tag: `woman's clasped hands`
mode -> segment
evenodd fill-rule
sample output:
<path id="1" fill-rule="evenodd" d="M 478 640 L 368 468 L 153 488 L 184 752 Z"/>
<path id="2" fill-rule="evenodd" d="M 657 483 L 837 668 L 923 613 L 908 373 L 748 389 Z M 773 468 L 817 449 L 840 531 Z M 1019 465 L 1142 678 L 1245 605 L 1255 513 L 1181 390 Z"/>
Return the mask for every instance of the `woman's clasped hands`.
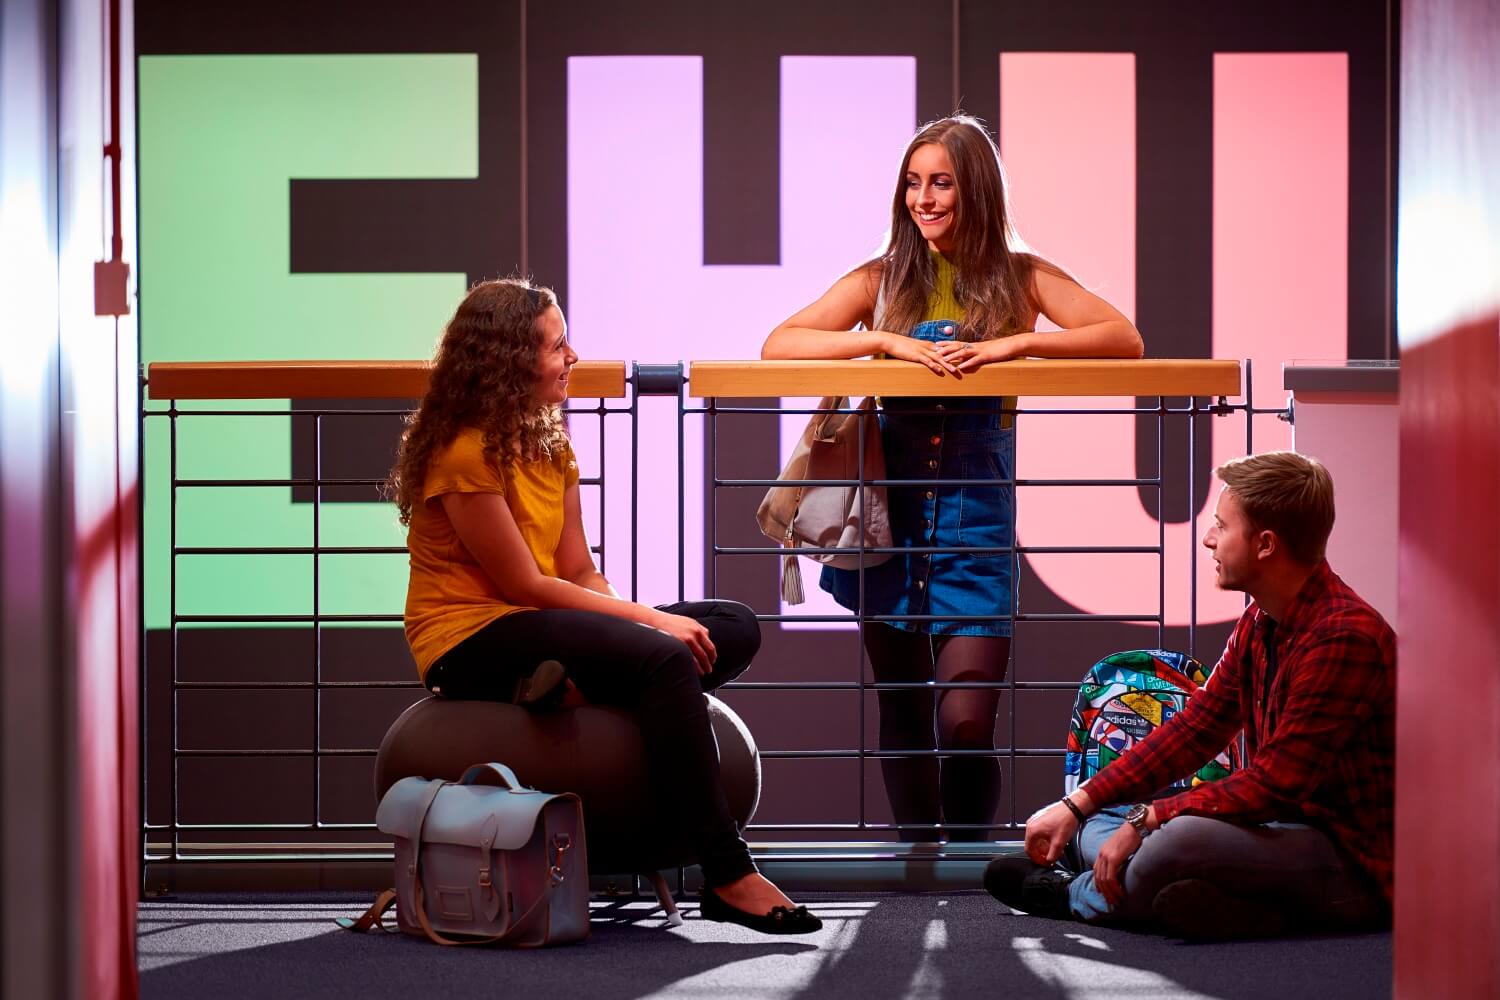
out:
<path id="1" fill-rule="evenodd" d="M 941 341 L 932 345 L 941 360 L 954 368 L 960 374 L 974 372 L 986 364 L 1011 360 L 1023 355 L 1021 338 L 1016 335 L 972 342 L 958 341 Z"/>
<path id="2" fill-rule="evenodd" d="M 947 359 L 939 348 L 939 344 L 893 333 L 885 333 L 883 354 L 888 358 L 901 360 L 924 365 L 940 376 L 951 374 L 962 377 L 954 362 Z"/>

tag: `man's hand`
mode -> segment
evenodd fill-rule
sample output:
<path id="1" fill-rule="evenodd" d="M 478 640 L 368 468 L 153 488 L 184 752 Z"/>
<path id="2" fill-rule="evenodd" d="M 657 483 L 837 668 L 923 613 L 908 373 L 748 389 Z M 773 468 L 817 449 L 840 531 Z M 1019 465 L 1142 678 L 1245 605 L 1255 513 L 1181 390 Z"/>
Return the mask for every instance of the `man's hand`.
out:
<path id="1" fill-rule="evenodd" d="M 1112 907 L 1121 905 L 1124 899 L 1123 872 L 1125 865 L 1142 844 L 1142 836 L 1130 823 L 1125 823 L 1105 842 L 1099 850 L 1093 866 L 1095 884 Z"/>
<path id="2" fill-rule="evenodd" d="M 1040 865 L 1051 865 L 1060 857 L 1079 826 L 1078 820 L 1066 806 L 1058 802 L 1033 814 L 1027 822 L 1024 837 L 1025 850 L 1033 862 Z"/>

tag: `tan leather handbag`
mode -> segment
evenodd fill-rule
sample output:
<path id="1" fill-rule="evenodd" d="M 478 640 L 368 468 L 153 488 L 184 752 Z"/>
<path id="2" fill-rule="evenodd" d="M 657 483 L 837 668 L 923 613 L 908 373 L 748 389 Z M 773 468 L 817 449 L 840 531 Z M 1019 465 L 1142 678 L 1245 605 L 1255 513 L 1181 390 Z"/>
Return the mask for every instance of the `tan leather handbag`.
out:
<path id="1" fill-rule="evenodd" d="M 581 804 L 577 795 L 544 793 L 522 786 L 511 769 L 497 762 L 471 766 L 457 783 L 408 776 L 389 787 L 377 811 L 377 828 L 394 837 L 396 888 L 383 893 L 362 918 L 338 921 L 346 929 L 364 931 L 380 925 L 383 912 L 395 904 L 399 929 L 445 945 L 488 944 L 535 947 L 582 940 L 589 933 L 588 874 Z"/>
<path id="2" fill-rule="evenodd" d="M 860 552 L 864 549 L 893 546 L 885 487 L 849 483 L 837 485 L 780 485 L 770 488 L 757 510 L 757 519 L 763 534 L 790 550 L 784 558 L 781 573 L 782 599 L 791 606 L 805 600 L 796 558 L 798 554 L 835 568 L 852 569 L 875 566 L 891 558 L 891 553 Z M 885 477 L 885 463 L 874 397 L 868 397 L 854 413 L 833 412 L 847 408 L 848 397 L 825 397 L 808 423 L 779 478 L 784 481 L 817 480 L 874 481 Z M 839 553 L 799 553 L 794 550 L 801 547 L 849 549 Z"/>

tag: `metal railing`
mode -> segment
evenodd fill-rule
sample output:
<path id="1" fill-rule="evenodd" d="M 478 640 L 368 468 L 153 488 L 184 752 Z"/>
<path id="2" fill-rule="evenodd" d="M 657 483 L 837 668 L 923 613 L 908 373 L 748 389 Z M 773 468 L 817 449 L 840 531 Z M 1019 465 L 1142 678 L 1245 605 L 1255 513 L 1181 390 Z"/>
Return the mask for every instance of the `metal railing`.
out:
<path id="1" fill-rule="evenodd" d="M 143 624 L 143 859 L 148 866 L 255 861 L 357 862 L 389 859 L 389 845 L 373 826 L 374 799 L 357 778 L 376 748 L 351 737 L 349 730 L 374 738 L 410 702 L 424 696 L 400 640 L 399 609 L 353 612 L 325 606 L 326 560 L 402 556 L 400 540 L 330 537 L 328 494 L 377 486 L 385 469 L 362 475 L 330 475 L 330 426 L 340 421 L 390 419 L 425 389 L 426 366 L 419 362 L 152 364 L 147 380 L 144 441 L 148 505 L 165 506 L 166 537 L 152 537 L 149 515 L 144 560 L 166 560 L 167 613 Z M 776 604 L 772 580 L 783 550 L 759 537 L 750 518 L 720 516 L 775 484 L 775 422 L 790 412 L 777 399 L 829 394 L 898 396 L 1137 396 L 1135 407 L 1009 406 L 1023 446 L 1025 425 L 1053 414 L 1116 415 L 1155 425 L 1155 473 L 1114 479 L 1013 477 L 980 483 L 1020 491 L 1061 487 L 1125 487 L 1154 493 L 1159 517 L 1155 545 L 1017 545 L 991 549 L 1014 561 L 1013 604 L 974 620 L 1014 622 L 1013 663 L 1042 627 L 1075 622 L 1153 628 L 1157 647 L 1175 639 L 1196 654 L 1199 636 L 1195 612 L 1181 636 L 1167 626 L 1167 530 L 1193 531 L 1201 484 L 1199 418 L 1243 419 L 1246 453 L 1253 451 L 1254 415 L 1273 412 L 1240 401 L 1241 364 L 1209 361 L 1019 362 L 986 368 L 958 383 L 899 362 L 700 362 L 691 367 L 595 362 L 574 369 L 568 413 L 576 433 L 589 420 L 596 454 L 581 485 L 595 493 L 596 553 L 604 557 L 619 522 L 606 514 L 607 499 L 623 485 L 609 477 L 606 444 L 619 441 L 618 422 L 631 421 L 629 591 L 638 594 L 642 548 L 641 409 L 643 398 L 676 397 L 676 510 L 687 511 L 691 489 L 705 490 L 705 540 L 701 554 L 677 545 L 677 597 L 686 597 L 689 558 L 702 558 L 706 593 L 747 597 L 763 622 L 775 662 L 806 643 L 843 643 L 850 666 L 838 677 L 749 679 L 727 685 L 725 698 L 750 717 L 755 696 L 854 698 L 855 739 L 839 745 L 761 748 L 770 792 L 799 766 L 852 761 L 858 789 L 851 814 L 828 820 L 775 814 L 746 831 L 762 858 L 901 858 L 907 848 L 869 844 L 901 830 L 868 801 L 866 763 L 894 756 L 994 756 L 1008 776 L 1009 804 L 991 830 L 1015 831 L 1033 803 L 1018 775 L 1025 762 L 1061 758 L 1067 708 L 1051 727 L 1055 743 L 1028 742 L 1017 730 L 1017 703 L 1034 692 L 1071 693 L 1088 662 L 1068 663 L 1056 678 L 983 681 L 879 683 L 868 677 L 858 637 L 877 614 L 790 614 Z M 977 688 L 1000 688 L 1004 738 L 994 750 L 887 751 L 869 744 L 867 698 L 881 691 Z M 1156 605 L 1119 614 L 1030 609 L 1016 596 L 1030 556 L 1065 554 L 1156 556 Z M 222 575 L 243 559 L 288 558 L 309 562 L 310 607 L 299 613 L 181 610 L 180 562 L 213 558 Z M 181 465 L 179 430 L 204 421 L 287 420 L 306 438 L 305 467 L 285 476 L 204 475 Z M 245 526 L 226 523 L 224 543 L 182 544 L 181 501 L 203 491 L 300 490 L 307 499 L 309 544 L 236 544 Z M 311 672 L 273 662 L 257 675 L 219 676 L 245 646 L 299 651 Z M 703 479 L 690 483 L 686 429 L 696 420 L 703 426 Z M 754 427 L 755 448 L 724 448 L 725 422 Z M 1187 523 L 1169 528 L 1164 510 L 1171 489 L 1186 491 Z M 1185 453 L 1174 462 L 1166 438 L 1171 422 L 1184 424 Z M 788 629 L 820 623 L 852 626 L 841 637 Z M 268 786 L 278 786 L 275 806 L 256 816 L 253 799 Z M 876 482 L 899 487 L 958 485 L 961 481 L 889 479 Z M 350 696 L 386 692 L 362 717 Z M 294 400 L 290 408 L 236 408 L 255 399 Z M 1249 362 L 1243 365 L 1243 399 L 1251 399 Z M 252 713 L 249 725 L 229 723 L 236 710 Z M 1196 588 L 1195 566 L 1180 568 Z"/>

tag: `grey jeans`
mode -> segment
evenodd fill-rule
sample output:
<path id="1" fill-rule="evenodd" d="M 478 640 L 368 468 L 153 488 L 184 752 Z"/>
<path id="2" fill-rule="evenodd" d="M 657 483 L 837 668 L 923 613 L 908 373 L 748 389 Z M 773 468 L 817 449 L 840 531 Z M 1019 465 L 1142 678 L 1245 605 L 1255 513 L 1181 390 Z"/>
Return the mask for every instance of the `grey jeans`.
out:
<path id="1" fill-rule="evenodd" d="M 1197 816 L 1177 816 L 1150 835 L 1124 868 L 1124 904 L 1113 908 L 1097 889 L 1091 869 L 1099 848 L 1122 822 L 1123 808 L 1092 815 L 1080 833 L 1080 850 L 1086 871 L 1069 886 L 1071 908 L 1075 917 L 1092 922 L 1139 925 L 1155 923 L 1151 904 L 1162 887 L 1184 879 L 1203 879 L 1230 894 L 1283 908 L 1293 925 L 1328 930 L 1367 929 L 1389 925 L 1390 909 L 1381 891 L 1346 861 L 1326 834 L 1309 825 L 1290 823 L 1245 825 Z"/>

